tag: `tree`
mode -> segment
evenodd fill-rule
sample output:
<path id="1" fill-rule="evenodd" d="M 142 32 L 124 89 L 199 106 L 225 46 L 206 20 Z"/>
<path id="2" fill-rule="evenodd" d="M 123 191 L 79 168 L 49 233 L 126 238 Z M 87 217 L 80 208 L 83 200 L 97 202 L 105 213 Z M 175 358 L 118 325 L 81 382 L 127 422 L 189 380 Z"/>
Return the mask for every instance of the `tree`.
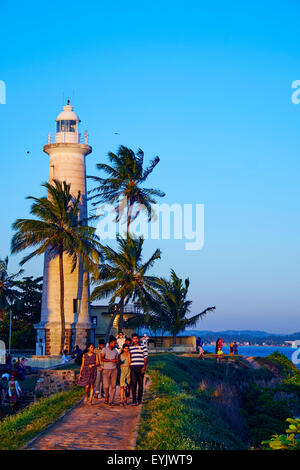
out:
<path id="1" fill-rule="evenodd" d="M 0 259 L 0 314 L 4 314 L 10 307 L 13 302 L 15 301 L 18 296 L 18 292 L 16 288 L 17 282 L 17 278 L 23 273 L 23 269 L 19 270 L 16 274 L 8 274 L 8 265 L 9 259 L 7 256 L 4 260 Z"/>
<path id="2" fill-rule="evenodd" d="M 160 294 L 155 304 L 154 302 L 154 311 L 160 314 L 162 323 L 165 331 L 170 331 L 173 336 L 173 343 L 176 344 L 176 337 L 178 333 L 185 330 L 187 326 L 192 326 L 196 325 L 197 321 L 211 311 L 215 310 L 215 307 L 209 307 L 200 313 L 192 316 L 193 317 L 186 317 L 190 312 L 192 301 L 187 300 L 188 291 L 190 283 L 188 277 L 184 281 L 177 276 L 174 270 L 171 270 L 171 276 L 169 281 L 164 278 L 160 278 L 154 286 Z"/>
<path id="3" fill-rule="evenodd" d="M 285 420 L 290 423 L 288 428 L 286 430 L 286 434 L 282 434 L 280 435 L 276 434 L 272 436 L 269 440 L 263 441 L 262 443 L 266 449 L 279 450 L 300 450 L 300 419 L 298 418 L 292 419 L 294 418 L 289 418 Z"/>
<path id="4" fill-rule="evenodd" d="M 128 232 L 126 238 L 122 238 L 117 234 L 118 252 L 108 246 L 102 246 L 104 262 L 99 265 L 99 271 L 97 276 L 92 278 L 92 282 L 97 285 L 91 295 L 89 300 L 94 300 L 104 298 L 111 296 L 109 304 L 112 315 L 106 334 L 106 341 L 107 341 L 115 318 L 119 314 L 118 332 L 122 331 L 123 323 L 124 306 L 131 300 L 139 304 L 147 315 L 152 305 L 153 300 L 153 296 L 158 294 L 153 287 L 154 283 L 158 283 L 158 278 L 146 274 L 153 265 L 156 260 L 161 257 L 161 252 L 158 248 L 144 264 L 142 259 L 143 237 L 133 239 Z M 116 304 L 118 298 L 118 304 Z"/>
<path id="5" fill-rule="evenodd" d="M 154 158 L 146 169 L 143 168 L 144 160 L 144 152 L 140 149 L 135 153 L 130 149 L 124 146 L 120 146 L 116 155 L 110 151 L 108 155 L 112 165 L 104 164 L 101 163 L 96 165 L 97 169 L 104 172 L 109 176 L 105 178 L 94 176 L 87 176 L 99 184 L 88 193 L 95 193 L 89 198 L 94 201 L 93 206 L 104 203 L 109 203 L 114 205 L 117 214 L 115 222 L 119 222 L 124 210 L 124 199 L 127 206 L 127 232 L 129 232 L 130 224 L 139 214 L 141 210 L 146 210 L 150 222 L 152 214 L 151 204 L 156 204 L 155 197 L 164 197 L 165 193 L 157 189 L 149 189 L 141 187 L 160 160 L 158 156 Z M 134 206 L 138 206 L 134 214 Z"/>
<path id="6" fill-rule="evenodd" d="M 17 283 L 17 278 L 23 273 L 23 269 L 19 270 L 16 274 L 8 274 L 8 266 L 9 258 L 7 257 L 4 259 L 0 259 L 0 332 L 1 338 L 5 341 L 6 345 L 9 341 L 10 321 L 10 310 L 12 310 L 12 306 L 18 297 L 19 293 L 16 287 Z M 11 315 L 13 319 L 13 315 L 11 314 Z"/>
<path id="7" fill-rule="evenodd" d="M 29 323 L 33 325 L 39 321 L 40 317 L 41 310 L 42 292 L 43 285 L 42 283 L 43 277 L 32 278 L 34 276 L 25 276 L 20 280 L 16 282 L 16 286 L 19 292 L 18 297 L 13 305 L 13 311 L 16 317 L 17 317 L 25 323 Z"/>
<path id="8" fill-rule="evenodd" d="M 14 347 L 18 347 L 20 349 L 35 349 L 35 337 L 36 337 L 34 325 L 39 322 L 41 311 L 42 287 L 42 277 L 34 278 L 31 276 L 25 277 L 15 283 L 18 289 L 18 297 L 11 306 L 13 321 L 14 329 L 13 327 L 12 342 Z"/>
<path id="9" fill-rule="evenodd" d="M 23 265 L 35 256 L 47 253 L 51 258 L 59 258 L 60 299 L 61 329 L 61 353 L 63 352 L 65 343 L 64 285 L 64 275 L 63 258 L 65 254 L 71 262 L 71 273 L 75 270 L 79 259 L 88 272 L 95 272 L 100 258 L 100 245 L 94 228 L 88 226 L 86 220 L 80 220 L 80 209 L 82 201 L 80 192 L 74 197 L 71 193 L 70 185 L 54 179 L 52 184 L 46 182 L 42 186 L 48 190 L 48 197 L 35 198 L 31 196 L 27 197 L 34 201 L 29 212 L 37 218 L 33 219 L 18 219 L 13 224 L 13 228 L 16 232 L 13 237 L 11 244 L 11 253 L 18 253 L 28 248 L 35 247 L 34 251 L 23 258 L 20 264 Z"/>

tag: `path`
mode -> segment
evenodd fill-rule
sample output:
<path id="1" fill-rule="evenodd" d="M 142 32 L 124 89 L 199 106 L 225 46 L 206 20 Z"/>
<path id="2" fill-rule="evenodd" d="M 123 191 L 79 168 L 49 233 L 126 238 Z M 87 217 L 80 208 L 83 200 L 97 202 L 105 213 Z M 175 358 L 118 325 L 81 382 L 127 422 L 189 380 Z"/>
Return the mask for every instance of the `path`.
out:
<path id="1" fill-rule="evenodd" d="M 111 407 L 104 404 L 104 399 L 94 400 L 93 405 L 88 405 L 81 403 L 68 413 L 64 417 L 35 439 L 27 448 L 31 450 L 129 450 L 135 449 L 136 433 L 141 407 L 128 405 L 125 407 L 120 406 L 119 387 L 117 387 L 115 403 L 116 401 L 117 406 Z M 149 387 L 150 381 L 148 376 L 145 377 L 145 390 Z"/>

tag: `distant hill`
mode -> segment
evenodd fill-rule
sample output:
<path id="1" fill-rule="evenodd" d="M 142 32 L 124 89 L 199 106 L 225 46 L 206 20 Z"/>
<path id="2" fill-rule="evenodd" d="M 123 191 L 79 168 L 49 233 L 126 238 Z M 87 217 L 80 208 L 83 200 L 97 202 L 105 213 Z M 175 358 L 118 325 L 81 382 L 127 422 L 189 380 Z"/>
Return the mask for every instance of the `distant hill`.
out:
<path id="1" fill-rule="evenodd" d="M 186 330 L 185 332 L 180 334 L 181 335 L 186 335 L 187 333 L 191 335 L 196 335 L 196 336 L 200 335 L 204 336 L 209 335 L 209 336 L 213 335 L 218 336 L 222 335 L 231 336 L 245 336 L 261 338 L 261 337 L 278 336 L 291 336 L 289 335 L 284 335 L 269 333 L 264 331 L 254 330 L 231 330 L 219 331 L 215 332 L 207 330 Z M 298 333 L 299 337 L 300 333 Z M 293 333 L 296 334 L 297 336 L 297 333 Z"/>
<path id="2" fill-rule="evenodd" d="M 300 332 L 297 332 L 289 334 L 278 334 L 257 330 L 233 330 L 213 331 L 209 330 L 187 329 L 177 336 L 197 336 L 203 338 L 205 341 L 210 342 L 216 341 L 217 337 L 222 337 L 225 342 L 236 341 L 241 342 L 248 342 L 251 344 L 257 344 L 259 345 L 264 343 L 268 345 L 284 345 L 284 341 L 291 341 L 300 340 Z M 146 333 L 151 336 L 152 336 L 151 332 L 143 328 L 140 333 Z M 165 332 L 164 336 L 170 335 L 170 333 Z M 157 332 L 158 337 L 161 333 Z"/>
<path id="3" fill-rule="evenodd" d="M 219 337 L 222 337 L 225 342 L 228 342 L 233 340 L 243 342 L 248 342 L 251 344 L 260 344 L 264 343 L 270 345 L 277 345 L 284 344 L 285 341 L 293 341 L 299 339 L 300 341 L 300 332 L 296 332 L 291 334 L 278 334 L 270 333 L 258 330 L 233 330 L 217 331 L 217 332 L 206 330 L 198 330 L 195 329 L 191 330 L 186 330 L 178 336 L 187 335 L 198 336 L 209 342 L 214 341 Z"/>

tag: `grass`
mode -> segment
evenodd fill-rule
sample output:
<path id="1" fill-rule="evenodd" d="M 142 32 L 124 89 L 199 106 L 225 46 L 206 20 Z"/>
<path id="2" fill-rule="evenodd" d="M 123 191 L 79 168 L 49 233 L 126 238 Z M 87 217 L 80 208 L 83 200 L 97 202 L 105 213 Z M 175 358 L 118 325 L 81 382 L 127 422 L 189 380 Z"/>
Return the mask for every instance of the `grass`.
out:
<path id="1" fill-rule="evenodd" d="M 137 449 L 180 450 L 205 449 L 246 449 L 250 447 L 261 448 L 261 441 L 276 433 L 281 433 L 286 427 L 286 418 L 292 416 L 294 411 L 300 409 L 300 387 L 290 383 L 292 379 L 299 379 L 299 372 L 289 360 L 276 354 L 265 358 L 256 358 L 261 367 L 257 369 L 252 368 L 248 361 L 241 357 L 232 356 L 224 357 L 221 363 L 216 363 L 215 355 L 205 356 L 205 360 L 201 361 L 192 354 L 182 356 L 171 354 L 150 356 L 148 370 L 152 380 L 152 385 L 142 412 L 137 441 Z M 271 380 L 275 378 L 279 379 L 278 383 Z"/>
<path id="2" fill-rule="evenodd" d="M 0 423 L 0 450 L 16 450 L 22 447 L 50 424 L 56 420 L 70 408 L 74 405 L 82 398 L 83 394 L 82 388 L 76 386 L 67 392 L 58 393 L 47 398 L 41 398 L 38 402 L 31 404 L 21 411 L 11 416 L 4 418 Z"/>
<path id="3" fill-rule="evenodd" d="M 221 380 L 224 376 L 226 364 L 219 364 L 217 368 L 215 361 L 209 359 L 204 361 L 188 357 L 181 357 L 170 354 L 150 357 L 148 370 L 152 381 L 151 389 L 142 410 L 136 446 L 137 450 L 205 450 L 228 449 L 246 449 L 245 445 L 226 421 L 210 396 L 198 390 L 199 384 L 204 372 L 212 380 Z"/>

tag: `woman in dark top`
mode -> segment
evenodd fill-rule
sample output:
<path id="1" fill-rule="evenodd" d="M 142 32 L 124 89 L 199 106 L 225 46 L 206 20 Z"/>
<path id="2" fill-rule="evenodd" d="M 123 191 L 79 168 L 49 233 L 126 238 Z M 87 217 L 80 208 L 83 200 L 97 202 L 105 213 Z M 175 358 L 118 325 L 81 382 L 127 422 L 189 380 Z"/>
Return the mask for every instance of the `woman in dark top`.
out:
<path id="1" fill-rule="evenodd" d="M 94 344 L 90 343 L 87 348 L 87 352 L 83 355 L 81 367 L 78 379 L 77 384 L 85 387 L 85 396 L 84 403 L 92 404 L 93 397 L 94 391 L 94 383 L 96 378 L 97 372 L 97 367 L 99 364 L 97 355 L 94 352 Z M 88 398 L 90 394 L 90 399 Z"/>

